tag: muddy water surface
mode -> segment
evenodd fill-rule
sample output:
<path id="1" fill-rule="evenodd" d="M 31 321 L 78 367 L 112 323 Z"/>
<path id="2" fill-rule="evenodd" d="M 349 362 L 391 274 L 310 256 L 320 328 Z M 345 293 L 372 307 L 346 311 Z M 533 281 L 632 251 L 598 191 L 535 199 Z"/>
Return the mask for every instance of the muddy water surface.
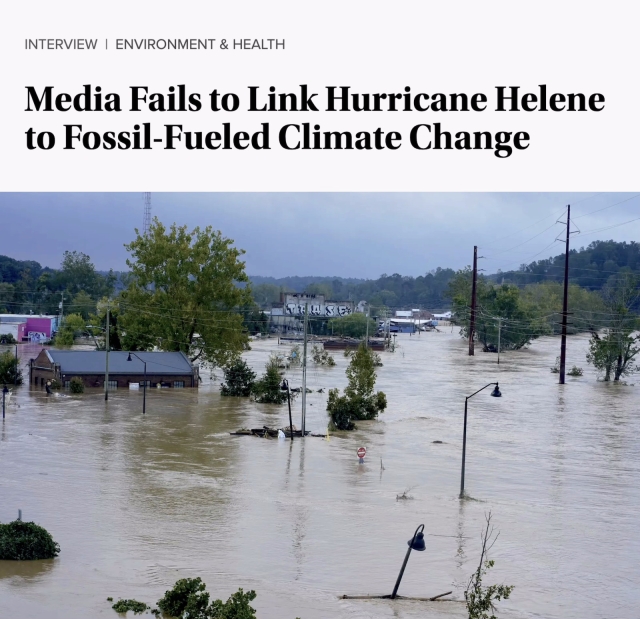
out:
<path id="1" fill-rule="evenodd" d="M 561 387 L 549 369 L 559 351 L 558 339 L 538 340 L 530 350 L 503 355 L 499 367 L 493 354 L 466 355 L 465 344 L 454 332 L 399 336 L 397 352 L 384 354 L 377 386 L 387 393 L 389 408 L 378 421 L 361 423 L 357 432 L 293 441 L 228 436 L 235 428 L 288 424 L 286 409 L 218 395 L 220 375 L 208 377 L 200 390 L 149 390 L 146 417 L 142 416 L 142 392 L 118 390 L 106 404 L 101 393 L 91 390 L 80 396 L 47 397 L 43 391 L 22 387 L 12 399 L 0 431 L 0 522 L 14 519 L 18 512 L 49 529 L 63 549 L 57 560 L 41 562 L 0 562 L 0 617 L 64 619 L 116 616 L 105 598 L 132 597 L 153 604 L 178 578 L 201 576 L 214 596 L 225 598 L 240 586 L 257 590 L 256 605 L 260 619 L 391 617 L 465 617 L 461 602 L 362 601 L 337 599 L 340 594 L 390 594 L 410 538 L 418 524 L 425 523 L 427 550 L 411 556 L 399 593 L 409 596 L 431 596 L 453 589 L 453 598 L 461 601 L 466 581 L 476 567 L 485 512 L 491 510 L 500 536 L 491 554 L 497 563 L 488 580 L 516 585 L 511 600 L 500 604 L 504 618 L 637 618 L 640 614 L 638 511 L 640 507 L 640 387 L 598 383 L 584 360 L 587 338 L 569 339 L 569 363 L 585 367 L 585 375 Z M 493 380 L 500 380 L 503 398 L 491 398 L 489 388 L 469 401 L 466 487 L 471 500 L 458 501 L 464 397 Z M 314 390 L 344 385 L 346 360 L 338 354 L 335 369 L 309 368 L 308 383 Z M 308 396 L 307 429 L 326 430 L 326 392 Z M 288 349 L 270 339 L 254 343 L 246 358 L 260 372 L 271 351 Z M 359 464 L 355 452 L 362 445 L 368 448 L 364 466 Z M 292 387 L 300 383 L 299 369 L 288 372 Z M 294 403 L 294 423 L 300 424 L 300 400 Z M 406 489 L 409 500 L 396 500 Z"/>

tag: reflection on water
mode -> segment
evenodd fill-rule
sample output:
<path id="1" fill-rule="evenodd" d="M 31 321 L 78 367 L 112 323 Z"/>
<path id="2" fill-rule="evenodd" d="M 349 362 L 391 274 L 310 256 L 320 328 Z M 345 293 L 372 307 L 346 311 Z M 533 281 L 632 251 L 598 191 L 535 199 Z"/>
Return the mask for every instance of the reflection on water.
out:
<path id="1" fill-rule="evenodd" d="M 24 517 L 48 528 L 62 547 L 61 556 L 52 562 L 0 562 L 0 595 L 5 616 L 70 619 L 111 613 L 105 597 L 134 597 L 152 604 L 180 577 L 201 576 L 215 596 L 226 597 L 239 586 L 256 589 L 258 614 L 262 619 L 348 617 L 465 617 L 463 603 L 338 600 L 339 594 L 390 594 L 406 550 L 406 542 L 418 524 L 425 523 L 427 551 L 411 555 L 399 594 L 428 597 L 452 589 L 458 601 L 477 562 L 485 513 L 491 510 L 500 535 L 492 556 L 497 562 L 489 581 L 517 585 L 510 600 L 501 604 L 504 617 L 637 617 L 640 598 L 637 577 L 640 448 L 639 444 L 638 387 L 598 383 L 584 361 L 587 337 L 570 337 L 568 363 L 585 367 L 585 376 L 560 387 L 549 370 L 557 355 L 558 339 L 537 341 L 531 350 L 502 355 L 499 367 L 494 354 L 465 355 L 465 343 L 454 333 L 433 333 L 399 337 L 397 354 L 385 353 L 377 387 L 386 392 L 390 406 L 377 422 L 362 422 L 356 432 L 294 441 L 228 436 L 235 428 L 288 425 L 287 409 L 218 395 L 220 376 L 208 378 L 200 390 L 153 390 L 147 393 L 147 416 L 141 417 L 141 392 L 115 391 L 106 404 L 100 392 L 53 399 L 38 390 L 20 389 L 0 430 L 0 521 L 12 520 L 20 507 Z M 336 368 L 309 368 L 307 427 L 321 432 L 326 428 L 326 390 L 345 386 L 346 359 L 336 354 Z M 488 390 L 469 400 L 466 488 L 473 500 L 458 501 L 464 396 L 497 379 L 504 397 L 491 399 Z M 256 342 L 246 357 L 259 373 L 277 341 Z M 367 447 L 365 465 L 358 464 L 356 449 Z M 292 387 L 300 385 L 300 370 L 289 374 Z M 295 401 L 294 423 L 300 424 L 300 400 Z M 413 500 L 395 500 L 408 487 Z"/>
<path id="2" fill-rule="evenodd" d="M 49 573 L 54 567 L 56 561 L 49 559 L 48 560 L 32 561 L 6 561 L 0 560 L 0 580 L 7 580 L 9 584 L 22 585 L 26 582 L 31 584 L 41 582 Z"/>

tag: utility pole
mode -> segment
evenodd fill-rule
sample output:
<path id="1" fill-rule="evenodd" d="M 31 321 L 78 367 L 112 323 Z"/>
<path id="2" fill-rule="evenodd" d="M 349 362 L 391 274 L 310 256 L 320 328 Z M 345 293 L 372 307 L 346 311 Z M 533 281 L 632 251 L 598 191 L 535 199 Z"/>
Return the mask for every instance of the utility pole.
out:
<path id="1" fill-rule="evenodd" d="M 469 356 L 474 356 L 474 340 L 476 316 L 476 299 L 477 277 L 477 246 L 474 246 L 473 263 L 472 286 L 471 311 L 469 333 Z"/>
<path id="2" fill-rule="evenodd" d="M 107 303 L 106 316 L 106 339 L 105 346 L 106 354 L 105 377 L 104 383 L 105 387 L 105 401 L 108 401 L 108 397 L 109 393 L 108 389 L 109 385 L 109 362 L 110 340 L 110 333 L 109 329 L 110 325 L 110 302 L 108 299 Z"/>
<path id="3" fill-rule="evenodd" d="M 305 303 L 304 328 L 303 353 L 302 374 L 302 418 L 301 429 L 302 437 L 306 436 L 305 435 L 306 407 L 306 380 L 307 358 L 307 344 L 308 322 L 308 303 Z"/>
<path id="4" fill-rule="evenodd" d="M 569 271 L 569 253 L 570 231 L 570 205 L 567 205 L 567 211 L 566 234 L 565 261 L 564 280 L 563 308 L 562 317 L 562 331 L 561 342 L 560 367 L 559 384 L 565 384 L 566 347 L 567 326 L 568 306 L 568 293 Z"/>
<path id="5" fill-rule="evenodd" d="M 366 343 L 365 345 L 368 349 L 369 339 L 369 307 L 367 304 L 366 323 Z"/>
<path id="6" fill-rule="evenodd" d="M 61 301 L 59 306 L 60 310 L 60 323 L 58 327 L 59 331 L 62 326 L 64 313 L 63 305 L 64 301 L 64 292 L 62 292 L 61 295 Z"/>
<path id="7" fill-rule="evenodd" d="M 499 323 L 498 344 L 498 359 L 497 363 L 500 364 L 500 356 L 501 336 L 501 318 L 498 319 Z"/>

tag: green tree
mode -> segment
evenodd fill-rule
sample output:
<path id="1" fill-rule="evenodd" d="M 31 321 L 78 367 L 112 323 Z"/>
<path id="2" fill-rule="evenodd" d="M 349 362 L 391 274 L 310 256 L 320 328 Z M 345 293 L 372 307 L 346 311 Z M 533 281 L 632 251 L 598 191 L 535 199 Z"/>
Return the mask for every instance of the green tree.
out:
<path id="1" fill-rule="evenodd" d="M 587 361 L 595 367 L 603 376 L 605 381 L 610 381 L 612 374 L 615 382 L 637 371 L 640 367 L 635 365 L 636 358 L 640 352 L 640 336 L 637 332 L 640 328 L 640 320 L 638 316 L 633 310 L 637 305 L 640 298 L 640 276 L 624 273 L 613 278 L 602 290 L 603 298 L 607 313 L 603 322 L 604 327 L 600 333 L 593 328 L 587 357 Z"/>
<path id="2" fill-rule="evenodd" d="M 96 302 L 88 293 L 81 289 L 73 298 L 71 302 L 71 306 L 76 313 L 81 315 L 85 321 L 89 318 L 90 314 L 96 311 Z"/>
<path id="3" fill-rule="evenodd" d="M 366 316 L 366 314 L 359 312 L 355 312 L 345 316 L 330 319 L 328 325 L 329 329 L 333 334 L 345 337 L 362 338 L 366 336 L 368 322 L 369 326 L 368 332 L 371 337 L 376 333 L 376 324 L 374 320 Z"/>
<path id="4" fill-rule="evenodd" d="M 496 285 L 483 277 L 478 277 L 476 288 L 476 322 L 475 331 L 476 337 L 483 346 L 483 351 L 496 351 L 499 338 L 501 350 L 516 350 L 527 346 L 535 339 L 549 332 L 549 326 L 529 298 L 522 297 L 519 287 L 507 284 Z M 449 294 L 453 302 L 453 310 L 457 320 L 461 327 L 460 336 L 468 338 L 470 326 L 471 289 L 472 290 L 471 270 L 467 267 L 456 274 L 449 284 Z"/>
<path id="5" fill-rule="evenodd" d="M 127 262 L 133 278 L 126 291 L 121 294 L 119 321 L 123 346 L 127 349 L 149 349 L 156 346 L 163 350 L 184 352 L 192 361 L 200 360 L 222 367 L 226 366 L 247 347 L 248 337 L 239 308 L 251 303 L 251 293 L 248 287 L 241 288 L 235 284 L 248 281 L 241 258 L 244 252 L 232 246 L 232 241 L 210 227 L 188 231 L 186 226 L 172 225 L 169 230 L 155 218 L 147 235 L 142 235 L 137 231 L 137 239 L 125 246 L 132 256 Z"/>
<path id="6" fill-rule="evenodd" d="M 0 313 L 10 313 L 13 311 L 14 289 L 14 285 L 0 281 Z"/>
<path id="7" fill-rule="evenodd" d="M 262 378 L 255 383 L 254 390 L 256 402 L 265 403 L 282 404 L 287 401 L 287 392 L 281 389 L 281 385 L 282 377 L 280 371 L 280 366 L 283 360 L 277 355 L 271 354 L 266 366 L 266 371 Z"/>
<path id="8" fill-rule="evenodd" d="M 249 397 L 254 389 L 256 375 L 242 358 L 238 358 L 223 369 L 225 381 L 221 386 L 221 396 L 228 396 Z"/>
<path id="9" fill-rule="evenodd" d="M 89 256 L 81 252 L 73 251 L 65 251 L 63 257 L 61 268 L 56 277 L 57 283 L 60 288 L 66 290 L 69 294 L 74 296 L 83 291 L 93 298 L 96 299 L 102 296 L 110 294 L 112 291 L 115 278 L 112 272 L 106 277 L 97 272 Z"/>
<path id="10" fill-rule="evenodd" d="M 548 333 L 561 334 L 561 315 L 563 304 L 563 283 L 550 281 L 527 285 L 521 292 L 522 299 L 532 307 L 537 314 L 546 322 Z M 568 305 L 572 314 L 571 323 L 568 327 L 568 333 L 573 334 L 591 330 L 594 324 L 598 324 L 599 318 L 605 310 L 601 295 L 597 292 L 582 288 L 576 284 L 570 283 L 568 291 Z"/>
<path id="11" fill-rule="evenodd" d="M 356 429 L 355 421 L 375 419 L 387 406 L 386 395 L 382 392 L 374 393 L 376 378 L 376 365 L 375 354 L 363 342 L 351 356 L 351 360 L 346 372 L 348 384 L 342 397 L 338 389 L 331 389 L 328 395 L 327 408 L 333 428 L 339 430 L 351 430 Z"/>
<path id="12" fill-rule="evenodd" d="M 119 296 L 114 301 L 104 297 L 98 301 L 95 314 L 90 314 L 88 318 L 87 331 L 94 339 L 97 349 L 104 350 L 106 345 L 107 307 L 109 308 L 109 336 L 110 350 L 122 350 L 121 333 L 119 322 L 120 309 Z M 138 350 L 141 348 L 136 347 L 129 350 Z"/>
<path id="13" fill-rule="evenodd" d="M 57 347 L 69 347 L 73 345 L 75 337 L 84 333 L 87 331 L 86 322 L 80 314 L 73 313 L 65 316 L 61 326 L 56 334 L 53 344 Z"/>
<path id="14" fill-rule="evenodd" d="M 269 331 L 269 318 L 265 312 L 261 311 L 257 305 L 251 306 L 243 309 L 243 323 L 249 334 L 253 335 L 262 334 L 267 334 Z"/>
<path id="15" fill-rule="evenodd" d="M 21 385 L 23 382 L 23 377 L 21 368 L 19 367 L 19 363 L 12 351 L 8 350 L 0 353 L 0 385 L 8 384 L 16 384 Z"/>
<path id="16" fill-rule="evenodd" d="M 264 308 L 270 307 L 271 303 L 276 303 L 280 301 L 280 295 L 281 289 L 279 286 L 272 284 L 264 283 L 262 284 L 252 285 L 251 288 L 252 295 L 254 300 L 259 307 Z"/>

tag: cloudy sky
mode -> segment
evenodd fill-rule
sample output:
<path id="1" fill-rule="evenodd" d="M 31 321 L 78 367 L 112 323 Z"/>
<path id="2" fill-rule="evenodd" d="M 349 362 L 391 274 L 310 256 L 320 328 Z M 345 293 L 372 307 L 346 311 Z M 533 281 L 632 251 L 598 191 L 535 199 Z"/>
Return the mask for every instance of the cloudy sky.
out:
<path id="1" fill-rule="evenodd" d="M 311 275 L 375 278 L 384 272 L 416 276 L 439 266 L 457 268 L 470 264 L 474 245 L 479 246 L 486 272 L 507 269 L 563 252 L 563 244 L 553 240 L 563 235 L 563 226 L 553 222 L 564 217 L 567 203 L 571 205 L 576 234 L 572 236 L 572 247 L 585 246 L 597 239 L 640 241 L 640 194 L 611 193 L 587 194 L 489 193 L 171 193 L 152 193 L 152 214 L 168 225 L 174 222 L 192 227 L 212 225 L 246 251 L 247 273 L 266 276 Z M 64 250 L 76 250 L 88 254 L 98 269 L 125 270 L 127 253 L 123 245 L 134 238 L 134 228 L 143 226 L 143 193 L 0 193 L 0 254 L 24 260 L 29 258 L 49 267 L 58 267 Z"/>

